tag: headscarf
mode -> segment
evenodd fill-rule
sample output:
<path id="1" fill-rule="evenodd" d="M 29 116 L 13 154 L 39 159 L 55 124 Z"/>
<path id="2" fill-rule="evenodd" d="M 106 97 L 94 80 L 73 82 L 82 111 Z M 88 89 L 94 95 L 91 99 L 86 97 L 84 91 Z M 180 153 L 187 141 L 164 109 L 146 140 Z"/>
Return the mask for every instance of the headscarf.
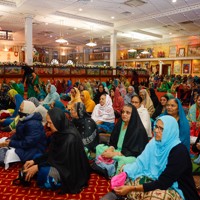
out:
<path id="1" fill-rule="evenodd" d="M 120 113 L 124 105 L 124 100 L 120 93 L 119 89 L 117 86 L 114 93 L 113 104 L 113 106 L 114 110 L 115 110 Z"/>
<path id="2" fill-rule="evenodd" d="M 177 145 L 181 142 L 179 138 L 179 129 L 178 124 L 174 118 L 170 116 L 163 116 L 157 119 L 162 121 L 164 125 L 164 128 L 162 133 L 162 137 L 161 141 L 156 141 L 154 137 L 147 145 L 145 149 L 142 153 L 136 160 L 134 163 L 125 165 L 124 170 L 132 180 L 134 180 L 139 177 L 144 176 L 151 178 L 154 180 L 157 180 L 161 174 L 165 169 L 168 162 L 168 158 L 169 154 L 173 147 Z M 179 194 L 184 200 L 184 197 L 182 192 L 178 187 L 178 186 L 177 182 L 174 182 L 172 186 Z"/>
<path id="3" fill-rule="evenodd" d="M 33 113 L 38 112 L 41 114 L 42 118 L 42 122 L 43 126 L 46 124 L 46 120 L 47 110 L 44 106 L 40 105 L 37 107 L 36 108 L 34 111 L 35 112 Z"/>
<path id="4" fill-rule="evenodd" d="M 148 113 L 149 111 L 150 117 L 151 117 L 155 110 L 153 103 L 147 91 L 145 90 L 147 89 L 142 89 L 138 92 L 141 92 L 144 96 L 144 100 L 142 101 L 142 105 L 143 104 L 146 109 L 147 107 Z"/>
<path id="5" fill-rule="evenodd" d="M 96 105 L 92 113 L 92 118 L 95 122 L 97 121 L 110 122 L 114 122 L 115 119 L 114 110 L 112 106 L 112 102 L 111 98 L 108 94 L 104 94 L 106 95 L 106 101 L 104 105 L 102 106 L 99 104 Z"/>
<path id="6" fill-rule="evenodd" d="M 156 107 L 159 103 L 159 101 L 154 89 L 152 88 L 149 89 L 150 95 L 150 97 L 153 103 L 154 107 L 155 109 Z"/>
<path id="7" fill-rule="evenodd" d="M 129 104 L 128 104 L 132 109 L 132 111 L 130 119 L 125 135 L 121 153 L 125 156 L 132 156 L 136 157 L 141 154 L 145 147 L 148 142 L 148 137 L 145 129 L 143 125 L 139 115 L 136 108 L 133 105 Z M 122 118 L 120 118 L 114 128 L 114 129 L 111 134 L 110 141 L 110 145 L 114 146 L 116 150 L 117 148 L 117 146 L 121 128 L 122 124 Z"/>
<path id="8" fill-rule="evenodd" d="M 79 88 L 73 87 L 73 90 L 74 88 L 76 95 L 75 93 L 75 97 L 74 98 L 71 94 L 70 98 L 71 96 L 71 101 L 68 102 L 67 108 L 70 110 L 74 105 L 74 103 L 78 102 L 82 102 L 81 98 L 80 97 L 80 93 L 78 89 Z"/>
<path id="9" fill-rule="evenodd" d="M 13 89 L 11 89 L 8 91 L 8 95 L 13 99 L 14 99 L 15 95 L 19 93 L 15 90 Z"/>
<path id="10" fill-rule="evenodd" d="M 53 85 L 51 85 L 50 91 L 45 98 L 43 102 L 43 104 L 51 104 L 53 101 L 60 100 L 60 96 L 59 95 L 56 91 L 57 91 L 56 87 Z M 48 88 L 48 85 L 47 86 Z"/>
<path id="11" fill-rule="evenodd" d="M 90 175 L 90 167 L 84 149 L 81 138 L 76 128 L 73 127 L 66 117 L 65 113 L 58 108 L 54 108 L 47 111 L 54 125 L 58 131 L 53 134 L 48 154 L 48 163 L 53 167 L 57 169 L 61 178 L 61 193 L 79 193 L 83 187 L 87 186 Z"/>
<path id="12" fill-rule="evenodd" d="M 126 104 L 131 103 L 131 100 L 132 96 L 136 95 L 135 90 L 133 86 L 131 86 L 127 87 L 132 89 L 132 93 L 127 92 L 124 98 L 125 105 Z"/>
<path id="13" fill-rule="evenodd" d="M 23 98 L 20 94 L 16 94 L 14 97 L 15 105 L 15 110 L 12 116 L 11 115 L 12 118 L 17 116 L 18 112 L 18 111 L 23 100 Z"/>
<path id="14" fill-rule="evenodd" d="M 96 146 L 98 145 L 98 129 L 96 124 L 92 118 L 91 120 L 91 118 L 86 111 L 86 109 L 83 103 L 79 102 L 78 102 L 74 104 L 75 111 L 77 112 L 78 118 L 79 119 L 75 118 L 72 121 L 79 132 L 81 136 L 84 146 L 88 148 L 90 150 L 94 151 Z"/>
<path id="15" fill-rule="evenodd" d="M 90 113 L 92 113 L 93 110 L 95 106 L 95 103 L 91 98 L 89 91 L 85 90 L 83 90 L 82 93 L 84 96 L 84 102 L 83 102 L 86 108 L 86 111 Z"/>
<path id="16" fill-rule="evenodd" d="M 64 113 L 66 110 L 65 105 L 60 101 L 56 100 L 54 103 L 54 107 L 58 108 L 62 110 Z"/>
<path id="17" fill-rule="evenodd" d="M 36 107 L 38 107 L 40 104 L 37 98 L 33 97 L 31 97 L 27 100 L 33 102 Z"/>
<path id="18" fill-rule="evenodd" d="M 190 151 L 190 128 L 189 123 L 186 117 L 184 110 L 180 101 L 178 98 L 173 99 L 177 102 L 178 106 L 178 110 L 179 120 L 178 119 L 179 129 L 180 134 L 179 136 L 182 143 L 187 147 L 188 151 Z M 164 115 L 168 115 L 167 110 L 164 110 L 166 111 L 162 114 Z"/>

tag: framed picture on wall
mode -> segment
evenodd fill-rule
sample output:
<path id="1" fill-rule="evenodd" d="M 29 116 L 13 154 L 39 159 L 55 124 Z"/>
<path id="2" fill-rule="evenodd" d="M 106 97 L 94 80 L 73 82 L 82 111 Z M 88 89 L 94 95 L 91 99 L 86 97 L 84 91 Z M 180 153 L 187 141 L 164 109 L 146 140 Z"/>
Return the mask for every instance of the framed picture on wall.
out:
<path id="1" fill-rule="evenodd" d="M 185 55 L 185 48 L 179 48 L 179 51 L 178 56 L 180 57 L 184 57 Z"/>
<path id="2" fill-rule="evenodd" d="M 178 62 L 174 64 L 174 73 L 176 74 L 180 74 L 181 72 L 181 63 Z"/>
<path id="3" fill-rule="evenodd" d="M 189 74 L 190 72 L 190 64 L 183 64 L 183 74 Z"/>
<path id="4" fill-rule="evenodd" d="M 188 56 L 200 56 L 200 44 L 196 45 L 189 45 L 188 48 Z"/>
<path id="5" fill-rule="evenodd" d="M 169 57 L 176 57 L 177 53 L 177 46 L 170 46 L 169 49 Z"/>

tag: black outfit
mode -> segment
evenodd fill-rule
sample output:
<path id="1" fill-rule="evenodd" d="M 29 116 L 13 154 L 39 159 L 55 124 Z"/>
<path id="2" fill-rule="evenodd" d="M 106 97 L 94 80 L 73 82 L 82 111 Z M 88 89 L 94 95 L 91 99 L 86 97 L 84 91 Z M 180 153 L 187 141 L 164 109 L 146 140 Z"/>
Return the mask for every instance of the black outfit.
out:
<path id="1" fill-rule="evenodd" d="M 154 89 L 152 88 L 149 89 L 150 93 L 150 97 L 153 103 L 154 107 L 155 109 L 159 103 L 159 101 Z"/>
<path id="2" fill-rule="evenodd" d="M 93 99 L 96 105 L 100 103 L 99 102 L 101 95 L 106 94 L 108 93 L 104 90 L 106 89 L 103 89 L 103 92 L 100 92 L 97 88 L 97 91 Z"/>
<path id="3" fill-rule="evenodd" d="M 38 164 L 39 167 L 49 165 L 56 168 L 59 173 L 61 180 L 61 193 L 79 193 L 82 189 L 84 187 L 88 185 L 88 181 L 90 177 L 90 168 L 88 160 L 86 155 L 84 149 L 80 135 L 75 127 L 68 121 L 64 112 L 57 108 L 54 108 L 50 110 L 49 109 L 48 113 L 54 125 L 58 131 L 53 133 L 50 144 L 48 153 L 42 157 L 40 157 L 34 160 L 35 164 Z"/>
<path id="4" fill-rule="evenodd" d="M 98 144 L 99 140 L 98 135 L 98 130 L 97 126 L 95 122 L 89 115 L 86 111 L 84 104 L 80 102 L 76 103 L 75 104 L 76 111 L 77 113 L 79 118 L 78 119 L 74 118 L 72 121 L 79 132 L 81 136 L 84 146 L 88 148 L 89 151 L 91 151 L 95 152 L 95 148 Z"/>
<path id="5" fill-rule="evenodd" d="M 154 120 L 159 116 L 162 112 L 163 107 L 160 102 L 159 103 L 156 108 L 154 113 L 153 114 L 151 118 Z"/>
<path id="6" fill-rule="evenodd" d="M 192 146 L 192 151 L 196 153 L 199 153 L 200 155 L 200 150 L 198 148 L 197 150 L 196 144 L 200 142 L 200 132 L 195 142 Z"/>
<path id="7" fill-rule="evenodd" d="M 148 142 L 148 138 L 147 134 L 136 108 L 130 104 L 132 108 L 132 112 L 131 116 L 126 132 L 123 143 L 121 153 L 125 156 L 132 156 L 136 157 L 140 155 Z M 122 120 L 121 117 L 115 126 L 113 131 L 111 134 L 110 141 L 109 145 L 114 146 L 116 150 L 122 124 Z"/>
<path id="8" fill-rule="evenodd" d="M 200 198 L 196 190 L 195 185 L 192 174 L 192 165 L 190 157 L 187 149 L 184 145 L 180 143 L 171 149 L 168 159 L 168 164 L 167 164 L 165 169 L 161 174 L 158 179 L 158 180 L 143 184 L 144 192 L 146 192 L 151 191 L 156 189 L 167 190 L 173 183 L 173 182 L 177 181 L 179 187 L 182 191 L 186 200 L 199 200 Z"/>
<path id="9" fill-rule="evenodd" d="M 7 84 L 3 84 L 0 92 L 0 110 L 7 110 L 9 108 L 13 108 L 16 106 L 11 105 L 11 101 L 12 102 L 8 94 L 7 93 L 10 89 L 10 88 Z M 13 107 L 10 107 L 11 106 Z"/>

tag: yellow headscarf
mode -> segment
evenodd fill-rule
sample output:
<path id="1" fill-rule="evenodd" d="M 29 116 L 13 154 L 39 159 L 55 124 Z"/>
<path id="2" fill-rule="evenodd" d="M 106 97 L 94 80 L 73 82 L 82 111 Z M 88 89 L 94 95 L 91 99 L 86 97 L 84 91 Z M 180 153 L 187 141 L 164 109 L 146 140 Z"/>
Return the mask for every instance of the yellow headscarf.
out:
<path id="1" fill-rule="evenodd" d="M 8 91 L 8 95 L 13 99 L 14 99 L 15 95 L 19 93 L 15 90 L 13 89 L 11 89 Z"/>

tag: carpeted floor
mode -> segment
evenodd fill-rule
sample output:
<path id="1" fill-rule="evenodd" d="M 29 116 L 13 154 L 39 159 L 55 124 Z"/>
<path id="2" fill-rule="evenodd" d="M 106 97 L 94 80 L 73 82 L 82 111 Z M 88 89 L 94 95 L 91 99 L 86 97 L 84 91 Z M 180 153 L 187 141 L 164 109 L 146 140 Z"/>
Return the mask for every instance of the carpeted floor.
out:
<path id="1" fill-rule="evenodd" d="M 3 200 L 3 199 L 8 200 L 6 199 L 13 200 L 66 200 L 64 199 L 73 200 L 97 200 L 109 191 L 109 181 L 95 174 L 91 174 L 91 177 L 89 181 L 89 186 L 83 190 L 80 194 L 72 194 L 60 195 L 53 191 L 38 188 L 35 180 L 32 180 L 31 187 L 16 186 L 12 184 L 12 182 L 16 177 L 17 179 L 19 169 L 21 168 L 22 164 L 18 163 L 15 163 L 10 166 L 8 170 L 5 170 L 1 165 L 0 170 L 0 199 Z"/>
<path id="2" fill-rule="evenodd" d="M 22 164 L 20 163 L 14 163 L 10 165 L 9 169 L 5 170 L 3 166 L 0 166 L 0 199 L 3 200 L 58 200 L 97 200 L 109 191 L 110 187 L 110 182 L 104 178 L 99 176 L 99 175 L 92 173 L 89 182 L 89 186 L 82 191 L 81 193 L 77 194 L 70 194 L 60 195 L 53 191 L 38 188 L 35 180 L 32 180 L 31 187 L 16 186 L 12 184 L 13 180 L 17 178 L 19 170 L 22 166 Z M 10 135 L 7 133 L 0 133 L 0 138 L 3 137 L 7 137 Z"/>

